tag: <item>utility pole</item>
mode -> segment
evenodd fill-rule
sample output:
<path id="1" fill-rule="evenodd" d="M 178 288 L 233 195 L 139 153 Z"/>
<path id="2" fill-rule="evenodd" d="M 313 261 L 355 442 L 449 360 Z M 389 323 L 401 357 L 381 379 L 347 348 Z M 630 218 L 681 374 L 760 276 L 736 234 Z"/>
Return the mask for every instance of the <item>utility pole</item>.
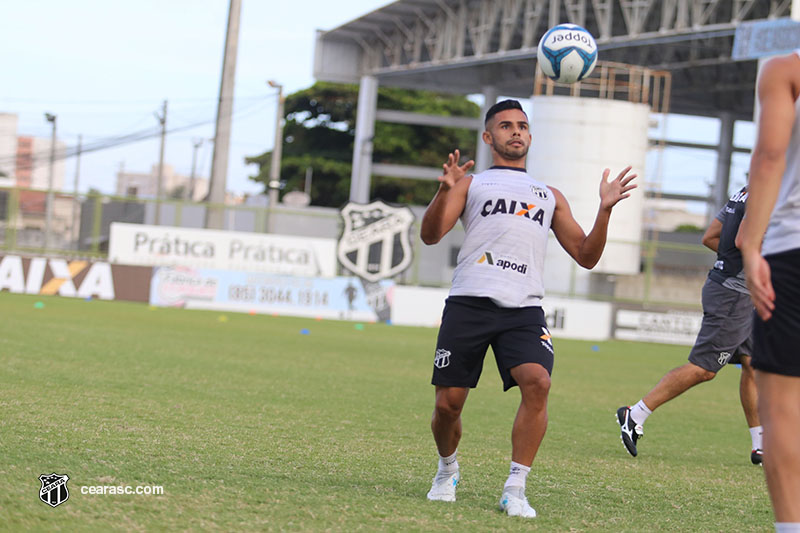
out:
<path id="1" fill-rule="evenodd" d="M 76 250 L 80 248 L 78 240 L 78 205 L 79 201 L 78 196 L 78 190 L 80 170 L 80 161 L 82 150 L 82 135 L 79 135 L 78 138 L 76 160 L 76 166 L 74 178 L 74 186 L 72 212 L 72 239 Z"/>
<path id="2" fill-rule="evenodd" d="M 166 134 L 167 104 L 167 100 L 163 101 L 161 114 L 156 113 L 155 115 L 159 122 L 161 127 L 161 139 L 157 181 L 156 205 L 155 220 L 155 225 L 160 225 L 160 218 L 161 204 L 163 193 L 163 174 L 164 158 Z"/>
<path id="3" fill-rule="evenodd" d="M 268 183 L 270 211 L 277 206 L 279 200 L 280 178 L 280 168 L 282 155 L 283 133 L 283 122 L 284 104 L 283 89 L 282 85 L 273 80 L 268 81 L 269 86 L 278 89 L 278 101 L 276 121 L 274 147 L 272 153 L 269 179 Z"/>
<path id="4" fill-rule="evenodd" d="M 203 144 L 203 138 L 197 138 L 192 140 L 193 146 L 193 152 L 191 168 L 190 180 L 190 184 L 188 193 L 188 197 L 189 201 L 193 201 L 194 197 L 196 178 L 196 166 L 198 150 Z"/>
<path id="5" fill-rule="evenodd" d="M 57 116 L 50 113 L 45 113 L 46 120 L 52 124 L 52 129 L 50 153 L 49 165 L 48 186 L 46 200 L 45 227 L 44 236 L 44 249 L 49 250 L 51 243 L 52 220 L 53 214 L 54 193 L 53 189 L 54 185 L 54 171 L 55 159 L 56 137 L 56 129 Z"/>
<path id="6" fill-rule="evenodd" d="M 207 198 L 208 204 L 206 211 L 206 228 L 219 229 L 224 229 L 224 208 L 213 204 L 224 204 L 225 199 L 227 172 L 233 105 L 235 75 L 241 7 L 241 0 L 230 0 L 229 14 L 217 114 L 209 191 Z"/>

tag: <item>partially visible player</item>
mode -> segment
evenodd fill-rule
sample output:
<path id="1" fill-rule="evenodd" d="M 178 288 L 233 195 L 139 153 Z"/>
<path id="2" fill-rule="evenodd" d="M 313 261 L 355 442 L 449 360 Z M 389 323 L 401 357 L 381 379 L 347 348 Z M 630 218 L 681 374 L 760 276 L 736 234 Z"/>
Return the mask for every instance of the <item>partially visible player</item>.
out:
<path id="1" fill-rule="evenodd" d="M 747 187 L 743 187 L 722 208 L 707 229 L 702 239 L 704 245 L 717 253 L 716 261 L 709 273 L 702 291 L 703 318 L 700 331 L 689 355 L 689 362 L 668 372 L 647 395 L 631 407 L 620 407 L 617 411 L 617 420 L 620 426 L 623 445 L 632 456 L 637 457 L 637 440 L 643 436 L 643 424 L 654 410 L 698 384 L 713 379 L 728 362 L 741 363 L 740 399 L 750 431 L 752 447 L 750 457 L 753 464 L 762 464 L 762 430 L 757 413 L 757 395 L 750 360 L 752 353 L 752 305 L 744 278 L 741 252 L 735 247 L 735 238 L 745 211 L 745 203 L 748 196 Z"/>
<path id="2" fill-rule="evenodd" d="M 547 402 L 555 353 L 540 302 L 544 294 L 542 275 L 547 238 L 551 228 L 562 247 L 583 267 L 592 268 L 599 260 L 604 248 L 612 208 L 635 188 L 629 166 L 609 181 L 610 169 L 605 169 L 599 184 L 600 205 L 593 228 L 587 236 L 574 218 L 564 194 L 529 175 L 525 165 L 531 138 L 527 117 L 517 100 L 506 100 L 493 105 L 486 114 L 483 139 L 492 149 L 493 167 L 483 172 L 467 177 L 472 161 L 459 166 L 459 150 L 449 155 L 438 189 L 421 222 L 421 239 L 427 244 L 436 244 L 461 218 L 465 233 L 437 341 L 432 382 L 435 386 L 435 403 L 431 426 L 439 457 L 439 467 L 427 496 L 430 500 L 455 501 L 460 472 L 456 454 L 462 431 L 461 415 L 469 390 L 477 386 L 488 347 L 492 346 L 505 391 L 518 385 L 522 396 L 511 433 L 512 448 L 510 471 L 500 497 L 500 508 L 510 516 L 532 518 L 537 515 L 525 496 L 526 479 L 547 427 Z"/>
<path id="3" fill-rule="evenodd" d="M 764 467 L 778 532 L 800 532 L 800 49 L 792 54 L 771 59 L 764 64 L 757 85 L 757 98 L 760 108 L 757 129 L 758 133 L 750 164 L 750 195 L 737 243 L 742 252 L 748 285 L 757 314 L 753 324 L 755 349 L 753 360 L 759 397 L 759 412 L 764 429 Z"/>

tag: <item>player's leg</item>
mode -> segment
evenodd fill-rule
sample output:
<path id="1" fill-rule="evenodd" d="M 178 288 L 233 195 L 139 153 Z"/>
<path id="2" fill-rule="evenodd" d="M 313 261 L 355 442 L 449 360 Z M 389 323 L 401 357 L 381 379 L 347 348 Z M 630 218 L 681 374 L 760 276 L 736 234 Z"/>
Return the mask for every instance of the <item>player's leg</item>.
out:
<path id="1" fill-rule="evenodd" d="M 682 394 L 697 384 L 713 379 L 717 373 L 731 358 L 750 336 L 750 315 L 752 308 L 747 295 L 725 287 L 708 278 L 702 290 L 703 316 L 701 327 L 694 345 L 689 355 L 689 362 L 668 372 L 647 395 L 631 407 L 620 407 L 617 411 L 617 421 L 620 426 L 620 434 L 623 445 L 630 455 L 635 457 L 638 453 L 637 442 L 643 435 L 643 425 L 651 413 L 660 406 Z"/>
<path id="2" fill-rule="evenodd" d="M 700 383 L 713 379 L 717 373 L 705 369 L 691 362 L 689 362 L 668 372 L 648 394 L 644 396 L 642 400 L 651 412 L 667 402 L 682 394 L 692 387 Z M 645 420 L 637 420 L 637 422 L 643 423 Z"/>
<path id="3" fill-rule="evenodd" d="M 455 501 L 456 487 L 461 478 L 457 458 L 457 447 L 462 433 L 461 414 L 469 389 L 477 385 L 482 369 L 483 360 L 492 334 L 486 327 L 491 322 L 485 318 L 492 310 L 486 309 L 484 299 L 461 298 L 447 299 L 437 341 L 432 382 L 436 386 L 435 401 L 431 424 L 431 428 L 438 452 L 438 468 L 427 496 L 429 500 Z"/>
<path id="4" fill-rule="evenodd" d="M 445 387 L 437 386 L 435 393 L 435 405 L 432 417 L 431 427 L 435 442 L 440 456 L 449 456 L 455 453 L 462 434 L 461 413 L 467 397 L 469 389 L 462 387 Z"/>
<path id="5" fill-rule="evenodd" d="M 550 386 L 550 373 L 538 363 L 525 363 L 510 369 L 511 375 L 521 390 L 521 399 L 512 430 L 512 459 L 509 475 L 504 485 L 500 501 L 500 508 L 510 516 L 519 516 L 527 518 L 536 518 L 536 511 L 530 506 L 525 495 L 527 477 L 546 430 L 548 418 L 547 409 L 547 402 Z"/>
<path id="6" fill-rule="evenodd" d="M 643 435 L 643 426 L 646 420 L 654 410 L 699 383 L 713 379 L 716 374 L 690 362 L 672 370 L 663 376 L 654 388 L 638 402 L 631 407 L 623 406 L 617 409 L 617 421 L 620 427 L 620 434 L 623 445 L 631 456 L 636 457 L 638 453 L 637 442 Z"/>
<path id="7" fill-rule="evenodd" d="M 750 433 L 751 437 L 751 462 L 754 464 L 761 464 L 763 454 L 762 433 L 763 431 L 758 414 L 757 395 L 754 370 L 750 363 L 750 357 L 746 356 L 741 356 L 740 361 L 742 367 L 740 379 L 740 399 L 743 410 Z"/>
<path id="8" fill-rule="evenodd" d="M 798 429 L 800 425 L 800 377 L 782 375 L 756 370 L 756 381 L 759 397 L 759 413 L 764 430 L 763 445 L 766 452 L 763 462 L 767 483 L 777 523 L 800 523 L 800 436 Z"/>
<path id="9" fill-rule="evenodd" d="M 533 363 L 525 363 L 512 368 L 510 372 L 520 389 L 521 393 L 521 400 L 514 422 L 512 432 L 512 461 L 528 467 L 532 464 L 546 431 L 548 419 L 547 404 L 551 380 L 549 372 L 539 364 Z"/>
<path id="10" fill-rule="evenodd" d="M 427 496 L 428 500 L 449 501 L 455 501 L 455 490 L 460 478 L 459 468 L 456 450 L 462 434 L 461 413 L 468 394 L 468 387 L 446 387 L 436 386 L 435 405 L 431 422 L 431 427 L 439 456 L 437 471 Z"/>
<path id="11" fill-rule="evenodd" d="M 514 386 L 519 386 L 521 394 L 520 404 L 512 427 L 512 459 L 508 476 L 500 500 L 500 508 L 510 516 L 535 517 L 537 513 L 529 504 L 525 496 L 526 480 L 547 428 L 547 401 L 551 383 L 550 376 L 553 366 L 553 346 L 540 308 L 531 308 L 511 313 L 506 321 L 510 328 L 496 337 L 492 343 L 505 391 Z"/>
<path id="12" fill-rule="evenodd" d="M 770 267 L 772 284 L 776 297 L 772 316 L 767 322 L 754 315 L 753 326 L 753 350 L 751 363 L 756 372 L 755 377 L 758 396 L 758 411 L 763 428 L 764 470 L 776 521 L 776 530 L 791 530 L 796 531 L 800 529 L 800 355 L 797 350 L 800 345 L 800 278 L 796 275 L 800 267 L 800 248 L 765 257 Z"/>

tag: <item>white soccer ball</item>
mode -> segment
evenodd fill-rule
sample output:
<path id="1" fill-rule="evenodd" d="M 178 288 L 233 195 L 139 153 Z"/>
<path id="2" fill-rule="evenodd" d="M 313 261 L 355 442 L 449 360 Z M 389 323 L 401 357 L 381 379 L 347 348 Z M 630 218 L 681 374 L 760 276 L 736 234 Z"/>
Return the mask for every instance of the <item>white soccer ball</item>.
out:
<path id="1" fill-rule="evenodd" d="M 548 30 L 541 39 L 538 45 L 537 59 L 540 67 L 545 75 L 557 82 L 568 84 L 579 81 L 587 77 L 592 71 L 597 61 L 597 45 L 593 36 L 585 29 L 580 26 L 572 24 L 560 24 Z"/>

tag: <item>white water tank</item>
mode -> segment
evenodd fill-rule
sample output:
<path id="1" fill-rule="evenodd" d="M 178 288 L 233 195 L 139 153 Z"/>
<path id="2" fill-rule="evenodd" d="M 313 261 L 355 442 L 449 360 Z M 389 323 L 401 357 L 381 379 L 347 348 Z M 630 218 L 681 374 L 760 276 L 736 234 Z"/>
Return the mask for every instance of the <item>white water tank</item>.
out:
<path id="1" fill-rule="evenodd" d="M 629 198 L 621 201 L 613 210 L 608 232 L 608 240 L 601 260 L 591 272 L 610 274 L 634 274 L 640 271 L 641 256 L 640 245 L 644 199 L 644 172 L 648 141 L 649 105 L 606 99 L 563 96 L 533 96 L 530 121 L 532 137 L 532 145 L 528 155 L 527 168 L 532 176 L 561 191 L 569 203 L 574 217 L 587 235 L 591 229 L 599 208 L 599 187 L 603 169 L 611 168 L 610 180 L 629 164 L 639 176 L 635 181 L 638 185 Z M 589 294 L 589 271 L 578 266 L 566 253 L 554 237 L 548 244 L 544 278 L 546 290 L 551 292 Z"/>

